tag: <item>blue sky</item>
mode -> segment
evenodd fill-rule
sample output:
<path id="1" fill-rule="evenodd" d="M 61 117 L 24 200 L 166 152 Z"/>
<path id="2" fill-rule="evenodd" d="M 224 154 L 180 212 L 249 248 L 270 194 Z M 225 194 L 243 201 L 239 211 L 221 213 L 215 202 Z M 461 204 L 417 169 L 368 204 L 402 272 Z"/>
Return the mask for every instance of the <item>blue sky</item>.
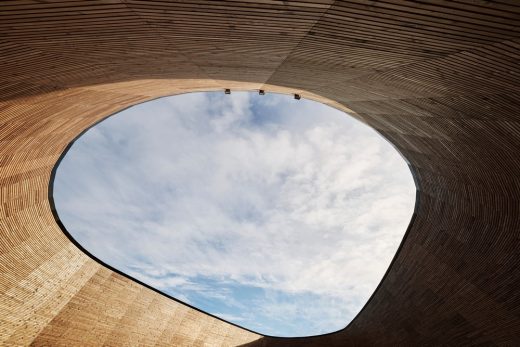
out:
<path id="1" fill-rule="evenodd" d="M 260 333 L 281 336 L 302 336 L 326 333 L 343 328 L 359 312 L 382 278 L 401 241 L 412 214 L 415 200 L 415 187 L 407 165 L 393 147 L 367 126 L 333 108 L 303 99 L 298 101 L 287 95 L 234 92 L 230 95 L 219 92 L 186 94 L 159 99 L 127 109 L 93 127 L 77 140 L 59 166 L 54 183 L 54 200 L 60 218 L 73 237 L 98 258 L 132 276 L 189 304 Z"/>

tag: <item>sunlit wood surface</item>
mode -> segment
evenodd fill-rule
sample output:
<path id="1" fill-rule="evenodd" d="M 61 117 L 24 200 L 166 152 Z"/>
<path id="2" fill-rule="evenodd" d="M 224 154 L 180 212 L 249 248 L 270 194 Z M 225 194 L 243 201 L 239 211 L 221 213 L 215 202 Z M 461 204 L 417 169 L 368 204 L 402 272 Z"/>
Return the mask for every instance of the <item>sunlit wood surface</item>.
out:
<path id="1" fill-rule="evenodd" d="M 520 345 L 520 2 L 516 0 L 424 0 L 417 2 L 395 0 L 225 1 L 23 1 L 0 1 L 0 344 L 7 346 L 163 346 L 248 346 Z M 318 337 L 295 339 L 263 337 L 187 307 L 97 263 L 71 243 L 54 220 L 47 194 L 51 171 L 63 150 L 79 133 L 97 121 L 125 107 L 161 96 L 199 90 L 222 90 L 226 88 L 296 93 L 342 108 L 381 132 L 403 153 L 414 171 L 419 191 L 417 216 L 385 279 L 359 316 L 343 331 Z"/>

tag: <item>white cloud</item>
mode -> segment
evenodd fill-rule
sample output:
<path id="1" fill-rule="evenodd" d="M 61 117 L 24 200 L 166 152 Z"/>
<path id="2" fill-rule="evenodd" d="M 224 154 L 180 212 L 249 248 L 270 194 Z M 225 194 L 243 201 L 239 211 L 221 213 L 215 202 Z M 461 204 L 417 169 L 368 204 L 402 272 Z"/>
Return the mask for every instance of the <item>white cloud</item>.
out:
<path id="1" fill-rule="evenodd" d="M 104 261 L 160 289 L 205 290 L 192 281 L 199 276 L 291 293 L 309 293 L 322 297 L 330 318 L 345 326 L 367 300 L 381 279 L 395 253 L 409 222 L 413 210 L 415 190 L 408 168 L 397 152 L 370 129 L 329 107 L 306 101 L 297 102 L 285 96 L 253 97 L 245 92 L 224 97 L 198 93 L 168 98 L 130 109 L 92 129 L 75 144 L 60 166 L 55 182 L 55 200 L 60 216 L 73 236 L 90 251 Z M 263 309 L 265 314 L 301 315 L 303 311 L 291 305 L 265 299 Z M 309 316 L 317 315 L 317 304 L 304 307 Z"/>

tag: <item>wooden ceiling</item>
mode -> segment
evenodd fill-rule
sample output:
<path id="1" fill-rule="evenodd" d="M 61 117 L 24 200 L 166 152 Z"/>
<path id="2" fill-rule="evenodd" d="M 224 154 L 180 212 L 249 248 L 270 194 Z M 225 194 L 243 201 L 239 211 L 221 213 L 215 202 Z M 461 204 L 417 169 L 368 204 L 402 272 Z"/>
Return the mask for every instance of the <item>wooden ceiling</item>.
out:
<path id="1" fill-rule="evenodd" d="M 411 1 L 393 0 L 207 1 L 199 0 L 163 1 L 101 0 L 40 1 L 0 1 L 0 344 L 7 346 L 173 346 L 222 346 L 509 345 L 520 345 L 520 1 L 516 0 L 429 0 Z M 161 96 L 201 90 L 222 90 L 226 88 L 297 93 L 344 110 L 381 132 L 406 157 L 415 176 L 418 192 L 416 214 L 395 259 L 374 295 L 353 322 L 340 332 L 316 337 L 290 339 L 266 337 L 233 325 L 175 301 L 110 268 L 87 255 L 66 236 L 54 217 L 49 191 L 53 167 L 68 144 L 85 129 L 120 109 Z"/>

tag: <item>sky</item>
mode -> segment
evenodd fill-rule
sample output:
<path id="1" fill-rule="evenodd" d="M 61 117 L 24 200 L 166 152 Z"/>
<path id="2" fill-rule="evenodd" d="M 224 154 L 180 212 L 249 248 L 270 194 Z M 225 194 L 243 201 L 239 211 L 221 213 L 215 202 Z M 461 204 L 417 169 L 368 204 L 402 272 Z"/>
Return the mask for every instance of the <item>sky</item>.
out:
<path id="1" fill-rule="evenodd" d="M 54 201 L 59 217 L 70 234 L 87 250 L 106 263 L 184 302 L 229 321 L 262 334 L 278 336 L 306 336 L 332 332 L 345 327 L 361 309 L 377 287 L 396 252 L 412 216 L 415 200 L 415 188 L 409 168 L 398 152 L 371 128 L 340 111 L 319 103 L 286 95 L 237 92 L 227 95 L 222 92 L 198 92 L 162 98 L 135 106 L 114 115 L 90 129 L 75 142 L 59 166 L 54 180 Z"/>

